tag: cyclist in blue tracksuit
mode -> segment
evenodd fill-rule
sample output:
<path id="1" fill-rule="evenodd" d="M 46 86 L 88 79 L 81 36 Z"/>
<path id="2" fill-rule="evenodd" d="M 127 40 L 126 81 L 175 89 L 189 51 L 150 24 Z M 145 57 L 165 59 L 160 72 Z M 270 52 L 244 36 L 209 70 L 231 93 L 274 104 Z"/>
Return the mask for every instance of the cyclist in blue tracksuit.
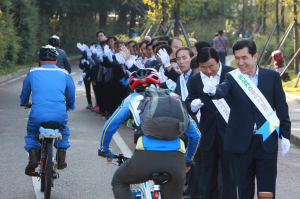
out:
<path id="1" fill-rule="evenodd" d="M 20 105 L 28 105 L 31 103 L 29 99 L 32 94 L 32 104 L 27 126 L 27 134 L 25 137 L 25 150 L 29 152 L 29 162 L 25 170 L 25 174 L 28 175 L 33 172 L 38 165 L 39 153 L 41 146 L 39 142 L 34 136 L 39 132 L 40 123 L 52 121 L 60 124 L 59 130 L 62 135 L 62 140 L 58 142 L 58 169 L 64 169 L 67 165 L 65 161 L 66 151 L 70 146 L 68 139 L 70 134 L 70 130 L 67 126 L 68 116 L 65 101 L 70 110 L 75 110 L 75 86 L 72 78 L 66 70 L 55 66 L 58 54 L 56 50 L 53 46 L 48 45 L 40 49 L 39 55 L 41 67 L 32 68 L 23 82 L 22 92 L 20 98 Z"/>
<path id="2" fill-rule="evenodd" d="M 136 150 L 132 157 L 119 167 L 115 173 L 112 180 L 113 191 L 115 198 L 133 199 L 134 197 L 132 192 L 130 189 L 130 184 L 136 184 L 148 181 L 152 173 L 159 172 L 164 172 L 169 173 L 172 177 L 171 181 L 161 186 L 161 194 L 163 199 L 181 199 L 186 175 L 185 174 L 193 163 L 193 158 L 200 141 L 201 134 L 194 121 L 190 118 L 190 125 L 188 129 L 185 133 L 187 135 L 189 142 L 188 142 L 187 150 L 182 139 L 178 138 L 173 140 L 165 140 L 148 137 L 144 135 L 140 136 L 137 141 Z M 143 95 L 140 94 L 144 89 L 152 84 L 160 84 L 159 75 L 152 70 L 154 69 L 141 69 L 132 73 L 129 82 L 129 84 L 132 90 L 137 91 L 127 97 L 106 123 L 103 129 L 100 139 L 98 154 L 100 156 L 106 157 L 108 162 L 113 158 L 113 152 L 109 147 L 112 137 L 119 127 L 128 117 L 133 116 L 134 123 L 139 124 L 139 115 L 137 107 L 142 99 L 143 101 Z"/>

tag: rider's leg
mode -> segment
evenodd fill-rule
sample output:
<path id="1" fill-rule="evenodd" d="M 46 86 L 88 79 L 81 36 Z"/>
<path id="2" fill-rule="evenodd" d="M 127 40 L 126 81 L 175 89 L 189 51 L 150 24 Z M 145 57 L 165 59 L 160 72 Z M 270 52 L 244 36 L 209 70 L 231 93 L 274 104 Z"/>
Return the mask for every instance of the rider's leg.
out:
<path id="1" fill-rule="evenodd" d="M 33 172 L 35 172 L 35 169 L 38 165 L 39 157 L 39 153 L 41 146 L 39 142 L 35 137 L 35 136 L 38 132 L 39 126 L 39 122 L 34 115 L 32 111 L 29 115 L 28 119 L 27 130 L 27 135 L 23 138 L 25 138 L 26 145 L 24 146 L 25 150 L 29 152 L 29 160 L 28 164 L 25 169 L 25 174 L 28 175 Z"/>
<path id="2" fill-rule="evenodd" d="M 164 153 L 164 157 L 163 172 L 169 173 L 173 179 L 165 184 L 161 185 L 161 198 L 166 199 L 181 199 L 183 191 L 185 180 L 186 175 L 185 170 L 185 155 L 180 152 L 175 151 L 173 152 Z"/>
<path id="3" fill-rule="evenodd" d="M 113 177 L 112 182 L 114 197 L 117 199 L 134 199 L 133 193 L 130 188 L 130 184 L 139 184 L 145 182 L 149 180 L 152 173 L 158 172 L 162 171 L 163 165 L 164 164 L 163 155 L 166 152 L 154 151 L 136 151 L 131 158 L 118 168 Z"/>
<path id="4" fill-rule="evenodd" d="M 40 150 L 35 148 L 33 148 L 29 150 L 29 162 L 26 168 L 25 169 L 25 174 L 28 175 L 31 173 L 35 172 L 35 169 L 38 165 Z"/>
<path id="5" fill-rule="evenodd" d="M 151 174 L 158 172 L 164 172 L 169 173 L 172 177 L 172 181 L 166 184 L 170 183 L 170 186 L 164 185 L 162 187 L 162 194 L 164 194 L 164 199 L 181 199 L 182 195 L 183 187 L 185 179 L 185 158 L 183 153 L 179 152 L 150 151 L 136 151 L 131 158 L 118 168 L 113 177 L 112 183 L 114 196 L 117 199 L 134 199 L 133 193 L 130 189 L 130 184 L 137 184 L 145 182 L 150 179 Z M 173 191 L 175 193 L 168 193 Z"/>
<path id="6" fill-rule="evenodd" d="M 60 128 L 59 130 L 62 135 L 62 140 L 58 141 L 57 159 L 58 163 L 58 169 L 63 169 L 67 167 L 66 158 L 66 151 L 70 146 L 69 140 L 70 132 L 69 128 L 67 125 L 68 118 L 68 114 L 66 113 L 60 115 L 61 119 L 60 121 L 56 121 L 60 123 Z M 54 144 L 55 148 L 56 146 L 56 141 Z"/>
<path id="7" fill-rule="evenodd" d="M 67 127 L 68 118 L 68 114 L 66 113 L 62 113 L 61 115 L 60 113 L 60 118 L 62 119 L 55 121 L 58 122 L 60 125 L 59 131 L 62 135 L 62 140 L 58 141 L 58 148 L 68 149 L 70 147 L 69 138 L 70 134 L 70 130 L 68 126 Z M 56 144 L 55 142 L 55 146 L 56 148 Z"/>
<path id="8" fill-rule="evenodd" d="M 40 143 L 39 142 L 35 137 L 35 135 L 39 132 L 40 122 L 37 120 L 39 120 L 31 110 L 31 113 L 29 114 L 27 126 L 27 134 L 24 138 L 26 143 L 25 147 L 24 145 L 25 150 L 29 152 L 32 148 L 40 149 L 41 147 Z"/>

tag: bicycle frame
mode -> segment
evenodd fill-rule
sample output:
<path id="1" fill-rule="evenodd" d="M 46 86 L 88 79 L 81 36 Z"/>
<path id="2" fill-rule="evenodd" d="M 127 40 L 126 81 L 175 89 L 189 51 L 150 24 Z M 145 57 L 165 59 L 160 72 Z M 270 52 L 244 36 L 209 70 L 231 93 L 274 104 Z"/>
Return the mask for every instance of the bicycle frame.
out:
<path id="1" fill-rule="evenodd" d="M 150 181 L 149 181 L 139 184 L 136 185 L 139 187 L 139 191 L 141 192 L 141 199 L 152 199 L 152 197 L 150 187 Z"/>
<path id="2" fill-rule="evenodd" d="M 149 180 L 149 181 L 142 183 L 134 185 L 138 187 L 139 187 L 139 191 L 141 192 L 141 199 L 159 199 L 161 198 L 159 192 L 160 194 L 160 186 L 156 187 L 158 185 L 154 185 L 154 198 L 152 198 L 152 195 L 150 187 L 151 185 L 149 184 L 153 184 L 152 181 Z M 114 159 L 118 159 L 117 162 L 119 164 L 113 163 L 112 164 L 119 166 L 123 163 L 130 158 L 124 157 L 123 153 L 118 155 L 115 155 Z"/>
<path id="3" fill-rule="evenodd" d="M 39 134 L 39 138 L 41 142 L 41 155 L 40 166 L 39 175 L 41 179 L 41 192 L 44 192 L 44 198 L 46 199 L 50 198 L 51 193 L 51 189 L 53 186 L 53 180 L 59 178 L 59 174 L 57 171 L 55 158 L 53 154 L 57 154 L 53 152 L 53 143 L 57 138 L 58 140 L 61 138 L 61 134 L 56 131 L 54 131 L 48 130 L 52 132 L 42 132 Z M 55 144 L 57 144 L 56 148 L 58 148 L 58 143 Z"/>

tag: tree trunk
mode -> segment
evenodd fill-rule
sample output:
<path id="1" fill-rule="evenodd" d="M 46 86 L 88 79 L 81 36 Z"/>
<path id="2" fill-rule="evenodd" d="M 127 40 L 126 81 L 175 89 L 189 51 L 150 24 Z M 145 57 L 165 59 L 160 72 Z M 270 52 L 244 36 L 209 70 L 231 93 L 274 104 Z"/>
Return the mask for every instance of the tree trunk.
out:
<path id="1" fill-rule="evenodd" d="M 134 31 L 134 29 L 136 25 L 136 19 L 137 11 L 134 9 L 132 9 L 130 15 L 130 23 L 129 36 L 130 38 L 130 36 Z"/>
<path id="2" fill-rule="evenodd" d="M 278 46 L 279 40 L 279 16 L 277 15 L 279 15 L 278 11 L 279 11 L 278 7 L 279 9 L 279 0 L 276 0 L 276 42 Z"/>
<path id="3" fill-rule="evenodd" d="M 294 54 L 296 53 L 299 47 L 299 42 L 298 44 L 299 38 L 299 30 L 298 32 L 299 26 L 297 20 L 297 16 L 298 12 L 297 7 L 297 0 L 294 0 L 294 19 L 295 23 L 294 28 Z M 299 72 L 299 55 L 295 58 L 294 63 L 294 70 L 295 74 L 298 74 Z"/>
<path id="4" fill-rule="evenodd" d="M 163 16 L 162 25 L 165 29 L 167 32 L 168 26 L 168 16 L 167 9 L 168 7 L 167 2 L 166 4 L 164 0 L 162 3 L 162 12 Z"/>
<path id="5" fill-rule="evenodd" d="M 262 18 L 263 14 L 262 10 L 263 6 L 261 5 L 259 5 L 259 21 L 260 27 L 263 23 Z"/>
<path id="6" fill-rule="evenodd" d="M 284 18 L 285 11 L 284 0 L 282 0 L 281 3 L 282 4 L 281 9 L 281 22 L 280 23 L 283 28 L 285 28 L 284 20 L 285 16 Z"/>
<path id="7" fill-rule="evenodd" d="M 99 17 L 100 17 L 99 24 L 99 29 L 104 29 L 106 27 L 107 19 L 107 11 L 104 11 L 100 10 Z"/>
<path id="8" fill-rule="evenodd" d="M 127 19 L 126 14 L 127 16 L 127 10 L 125 9 L 120 9 L 119 16 L 118 20 L 116 24 L 116 28 L 114 29 L 118 30 L 114 33 L 117 34 L 128 34 L 127 31 L 126 25 L 127 23 Z"/>
<path id="9" fill-rule="evenodd" d="M 222 30 L 226 29 L 226 23 L 225 25 L 226 21 L 224 18 L 224 3 L 222 0 L 222 8 L 221 12 L 222 18 Z"/>
<path id="10" fill-rule="evenodd" d="M 264 0 L 263 11 L 263 35 L 265 35 L 266 29 L 266 0 Z"/>
<path id="11" fill-rule="evenodd" d="M 245 27 L 244 29 L 245 23 L 245 0 L 243 0 L 243 4 L 242 19 L 242 27 L 241 31 L 243 39 L 245 36 Z"/>
<path id="12" fill-rule="evenodd" d="M 180 27 L 179 23 L 177 23 L 180 19 L 180 7 L 179 3 L 176 3 L 174 10 L 174 15 L 176 22 L 174 28 L 174 35 L 175 37 L 179 37 L 180 31 L 180 29 L 179 31 Z"/>
<path id="13" fill-rule="evenodd" d="M 260 25 L 259 21 L 260 23 L 259 18 L 259 13 L 260 15 L 259 10 L 259 6 L 260 5 L 256 4 L 256 18 L 257 22 L 256 20 L 257 25 Z"/>

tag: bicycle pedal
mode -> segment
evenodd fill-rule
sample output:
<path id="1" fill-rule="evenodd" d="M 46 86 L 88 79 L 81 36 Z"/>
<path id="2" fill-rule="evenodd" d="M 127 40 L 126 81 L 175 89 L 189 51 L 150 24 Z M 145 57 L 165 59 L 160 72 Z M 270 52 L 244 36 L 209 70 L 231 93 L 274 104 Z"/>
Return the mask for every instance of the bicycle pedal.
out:
<path id="1" fill-rule="evenodd" d="M 53 174 L 53 178 L 56 179 L 60 178 L 59 177 L 59 173 L 57 172 Z"/>
<path id="2" fill-rule="evenodd" d="M 39 177 L 40 176 L 38 172 L 31 172 L 29 176 L 34 177 Z"/>

